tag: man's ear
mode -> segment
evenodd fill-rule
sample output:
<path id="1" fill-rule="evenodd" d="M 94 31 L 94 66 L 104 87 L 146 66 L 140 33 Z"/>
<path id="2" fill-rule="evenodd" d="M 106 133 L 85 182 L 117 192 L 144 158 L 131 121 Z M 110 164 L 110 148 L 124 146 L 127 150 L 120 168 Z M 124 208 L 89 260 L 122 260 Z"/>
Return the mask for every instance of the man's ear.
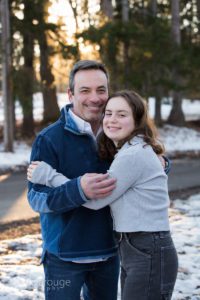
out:
<path id="1" fill-rule="evenodd" d="M 68 97 L 70 102 L 72 103 L 73 101 L 72 102 L 73 98 L 73 94 L 71 90 L 70 89 L 69 87 L 67 90 Z"/>

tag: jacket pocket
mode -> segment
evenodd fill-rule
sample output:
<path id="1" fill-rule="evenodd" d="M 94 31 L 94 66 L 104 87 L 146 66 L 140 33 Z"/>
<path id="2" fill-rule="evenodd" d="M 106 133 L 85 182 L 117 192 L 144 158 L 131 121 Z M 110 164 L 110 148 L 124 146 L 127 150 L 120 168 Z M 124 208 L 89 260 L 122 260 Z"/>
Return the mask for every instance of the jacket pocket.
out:
<path id="1" fill-rule="evenodd" d="M 164 298 L 162 299 L 171 299 L 171 297 L 174 287 L 177 275 L 178 267 L 178 259 L 176 250 L 173 244 L 172 245 L 161 247 L 161 291 Z"/>

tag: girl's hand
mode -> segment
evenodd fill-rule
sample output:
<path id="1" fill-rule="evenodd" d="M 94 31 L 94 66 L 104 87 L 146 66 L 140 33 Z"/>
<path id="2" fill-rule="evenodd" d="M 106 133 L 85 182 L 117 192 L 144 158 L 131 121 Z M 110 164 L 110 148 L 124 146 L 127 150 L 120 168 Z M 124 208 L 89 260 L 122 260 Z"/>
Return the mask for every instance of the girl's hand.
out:
<path id="1" fill-rule="evenodd" d="M 28 166 L 27 173 L 27 178 L 30 182 L 31 181 L 33 172 L 37 167 L 40 163 L 40 161 L 35 161 L 31 162 L 32 163 Z"/>

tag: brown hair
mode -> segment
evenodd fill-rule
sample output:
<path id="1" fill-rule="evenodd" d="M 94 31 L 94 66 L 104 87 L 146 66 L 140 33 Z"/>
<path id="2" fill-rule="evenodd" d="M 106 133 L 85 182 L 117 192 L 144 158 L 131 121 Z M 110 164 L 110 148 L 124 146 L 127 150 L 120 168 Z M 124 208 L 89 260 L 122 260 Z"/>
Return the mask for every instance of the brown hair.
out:
<path id="1" fill-rule="evenodd" d="M 108 101 L 115 97 L 121 97 L 127 102 L 130 107 L 132 111 L 135 124 L 135 128 L 131 134 L 123 140 L 119 142 L 117 149 L 112 140 L 107 137 L 103 132 L 100 136 L 98 141 L 99 145 L 99 154 L 102 159 L 107 159 L 112 160 L 118 149 L 120 149 L 125 143 L 130 141 L 134 136 L 138 135 L 142 135 L 143 138 L 146 144 L 151 146 L 156 154 L 164 154 L 164 146 L 156 139 L 157 135 L 156 128 L 152 120 L 150 120 L 148 113 L 146 101 L 143 100 L 141 96 L 134 91 L 124 90 L 113 93 L 109 98 Z"/>
<path id="2" fill-rule="evenodd" d="M 101 63 L 97 61 L 93 60 L 81 60 L 77 62 L 76 62 L 73 67 L 70 73 L 69 78 L 69 87 L 72 93 L 74 93 L 74 78 L 76 73 L 81 70 L 101 70 L 106 76 L 109 82 L 109 78 L 108 73 L 105 66 Z"/>

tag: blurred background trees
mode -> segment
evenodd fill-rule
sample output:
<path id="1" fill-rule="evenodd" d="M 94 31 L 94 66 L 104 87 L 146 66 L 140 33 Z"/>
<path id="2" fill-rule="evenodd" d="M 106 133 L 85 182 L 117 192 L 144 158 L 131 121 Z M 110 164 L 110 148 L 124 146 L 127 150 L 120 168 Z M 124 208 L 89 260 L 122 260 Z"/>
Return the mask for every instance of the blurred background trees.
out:
<path id="1" fill-rule="evenodd" d="M 23 123 L 20 128 L 22 137 L 31 137 L 35 134 L 33 112 L 33 94 L 39 91 L 43 94 L 44 113 L 43 120 L 44 125 L 55 120 L 59 114 L 59 109 L 57 99 L 57 92 L 66 92 L 67 88 L 69 71 L 74 62 L 80 59 L 94 59 L 101 60 L 107 67 L 110 73 L 111 81 L 111 91 L 124 88 L 135 89 L 146 98 L 155 97 L 155 121 L 158 126 L 162 126 L 161 105 L 163 100 L 172 102 L 172 109 L 167 122 L 174 125 L 182 126 L 186 123 L 182 109 L 182 99 L 187 98 L 191 99 L 200 98 L 200 87 L 199 82 L 200 74 L 200 0 L 189 1 L 183 0 L 114 0 L 9 0 L 9 8 L 11 29 L 10 34 L 12 70 L 13 100 L 13 107 L 16 100 L 20 102 L 23 112 Z M 0 11 L 2 17 L 4 12 Z"/>

